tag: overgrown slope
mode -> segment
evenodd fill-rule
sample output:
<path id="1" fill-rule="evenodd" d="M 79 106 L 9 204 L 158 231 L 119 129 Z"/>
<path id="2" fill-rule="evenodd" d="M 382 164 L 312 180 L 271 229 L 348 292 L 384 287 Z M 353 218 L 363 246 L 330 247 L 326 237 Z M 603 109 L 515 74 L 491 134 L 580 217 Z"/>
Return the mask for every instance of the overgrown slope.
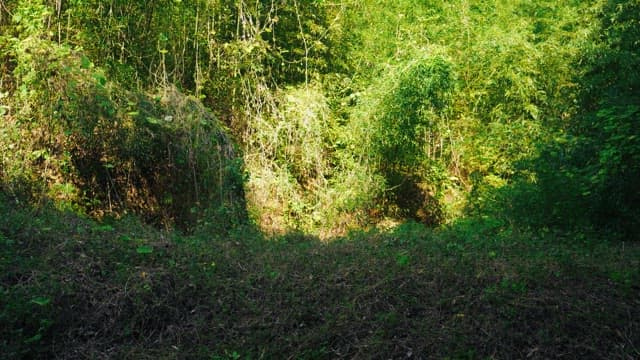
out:
<path id="1" fill-rule="evenodd" d="M 3 72 L 2 85 L 3 102 L 0 126 L 0 188 L 15 197 L 35 204 L 52 199 L 59 207 L 98 217 L 119 216 L 128 212 L 140 215 L 149 223 L 191 230 L 200 223 L 216 221 L 223 227 L 246 218 L 243 189 L 244 173 L 241 152 L 227 129 L 199 99 L 185 94 L 169 85 L 145 91 L 137 88 L 129 89 L 91 61 L 85 51 L 46 38 L 41 27 L 49 14 L 46 7 L 23 5 L 14 10 L 14 27 L 4 26 L 16 32 L 1 36 L 0 52 L 12 71 Z M 238 219 L 225 219 L 217 214 L 225 211 Z M 28 9 L 35 18 L 25 25 Z"/>

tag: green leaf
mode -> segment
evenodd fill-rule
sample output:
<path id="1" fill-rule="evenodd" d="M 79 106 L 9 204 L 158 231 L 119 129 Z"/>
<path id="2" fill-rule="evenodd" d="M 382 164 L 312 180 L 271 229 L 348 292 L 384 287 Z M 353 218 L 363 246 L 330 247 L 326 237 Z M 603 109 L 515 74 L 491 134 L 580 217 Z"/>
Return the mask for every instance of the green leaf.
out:
<path id="1" fill-rule="evenodd" d="M 159 124 L 160 122 L 160 120 L 154 117 L 146 117 L 146 121 L 151 124 Z"/>
<path id="2" fill-rule="evenodd" d="M 89 58 L 84 55 L 82 55 L 81 60 L 81 68 L 84 69 L 89 69 L 93 65 Z"/>
<path id="3" fill-rule="evenodd" d="M 33 299 L 32 298 L 31 302 L 40 306 L 44 306 L 50 303 L 50 299 L 46 297 L 37 297 Z"/>
<path id="4" fill-rule="evenodd" d="M 30 344 L 38 342 L 42 339 L 42 334 L 37 334 L 32 337 L 28 339 L 24 340 L 25 345 L 26 344 Z"/>
<path id="5" fill-rule="evenodd" d="M 106 85 L 107 81 L 106 77 L 103 75 L 98 73 L 94 73 L 96 74 L 93 74 L 93 77 L 99 85 L 103 86 Z"/>
<path id="6" fill-rule="evenodd" d="M 46 160 L 48 157 L 48 155 L 47 150 L 41 149 L 37 150 L 35 150 L 31 152 L 32 157 L 37 160 L 38 159 L 42 158 Z"/>
<path id="7" fill-rule="evenodd" d="M 110 225 L 100 225 L 94 227 L 94 230 L 100 232 L 109 232 L 114 231 L 114 228 Z"/>
<path id="8" fill-rule="evenodd" d="M 147 245 L 143 245 L 138 247 L 137 246 L 136 252 L 139 254 L 149 254 L 153 252 L 153 248 L 151 246 Z"/>
<path id="9" fill-rule="evenodd" d="M 396 261 L 397 265 L 401 266 L 405 266 L 408 265 L 410 258 L 409 254 L 401 253 L 396 257 Z"/>

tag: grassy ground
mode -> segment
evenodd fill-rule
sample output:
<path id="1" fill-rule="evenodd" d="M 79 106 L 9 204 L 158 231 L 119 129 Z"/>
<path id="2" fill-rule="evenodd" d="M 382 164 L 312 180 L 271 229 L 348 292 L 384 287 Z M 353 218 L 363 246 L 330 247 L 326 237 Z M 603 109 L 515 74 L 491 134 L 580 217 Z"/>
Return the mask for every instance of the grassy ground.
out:
<path id="1" fill-rule="evenodd" d="M 156 231 L 131 218 L 102 224 L 49 209 L 34 211 L 3 201 L 0 206 L 0 351 L 2 358 L 117 359 L 322 359 L 326 358 L 425 359 L 540 359 L 555 358 L 634 359 L 640 356 L 640 243 L 614 242 L 584 232 L 560 233 L 547 229 L 517 231 L 479 221 L 467 221 L 434 231 L 410 222 L 389 232 L 358 233 L 327 243 L 298 234 L 267 240 L 250 228 L 239 228 L 227 234 L 198 234 L 188 237 Z"/>

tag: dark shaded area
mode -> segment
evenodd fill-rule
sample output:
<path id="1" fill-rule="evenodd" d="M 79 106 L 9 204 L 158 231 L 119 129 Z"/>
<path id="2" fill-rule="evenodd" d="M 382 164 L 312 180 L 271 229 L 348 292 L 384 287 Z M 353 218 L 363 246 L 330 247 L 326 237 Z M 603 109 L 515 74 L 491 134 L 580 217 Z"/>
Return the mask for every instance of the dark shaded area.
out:
<path id="1" fill-rule="evenodd" d="M 570 155 L 570 163 L 582 168 L 581 176 L 587 180 L 582 191 L 592 205 L 591 219 L 595 224 L 621 232 L 627 236 L 640 235 L 640 160 L 640 74 L 636 70 L 640 65 L 640 3 L 631 1 L 610 1 L 603 10 L 601 17 L 602 25 L 600 37 L 603 44 L 585 57 L 591 69 L 582 80 L 584 90 L 582 107 L 584 111 L 572 125 L 571 134 L 578 139 L 576 147 Z"/>
<path id="2" fill-rule="evenodd" d="M 493 194 L 484 194 L 491 201 L 485 201 L 481 209 L 500 218 L 507 218 L 510 222 L 533 227 L 550 226 L 564 229 L 594 227 L 614 237 L 636 241 L 640 232 L 640 145 L 640 75 L 634 70 L 640 66 L 640 32 L 637 25 L 640 20 L 640 6 L 636 2 L 622 1 L 610 1 L 600 12 L 601 29 L 594 40 L 595 46 L 583 55 L 578 65 L 587 69 L 578 82 L 581 87 L 579 112 L 568 122 L 565 133 L 553 142 L 540 145 L 540 156 L 523 162 L 519 165 L 521 177 L 510 185 Z"/>
<path id="3" fill-rule="evenodd" d="M 441 203 L 432 191 L 429 190 L 429 186 L 423 180 L 416 176 L 409 176 L 405 174 L 392 173 L 387 175 L 387 179 L 390 190 L 386 196 L 392 205 L 391 212 L 393 212 L 393 205 L 397 206 L 396 214 L 393 215 L 401 218 L 412 219 L 429 226 L 436 226 L 442 223 L 444 219 Z"/>
<path id="4" fill-rule="evenodd" d="M 47 207 L 36 210 L 23 207 L 3 195 L 0 205 L 0 281 L 4 294 L 0 301 L 0 311 L 4 325 L 0 330 L 0 349 L 7 358 L 197 358 L 351 358 L 360 356 L 370 358 L 551 358 L 562 354 L 569 358 L 632 358 L 640 355 L 640 307 L 637 302 L 640 282 L 637 246 L 618 247 L 564 233 L 511 233 L 480 223 L 460 223 L 446 230 L 432 231 L 412 222 L 401 226 L 391 233 L 361 233 L 327 244 L 299 233 L 267 240 L 252 228 L 238 228 L 223 238 L 211 233 L 193 237 L 181 237 L 145 226 L 131 218 L 110 224 L 98 223 Z"/>

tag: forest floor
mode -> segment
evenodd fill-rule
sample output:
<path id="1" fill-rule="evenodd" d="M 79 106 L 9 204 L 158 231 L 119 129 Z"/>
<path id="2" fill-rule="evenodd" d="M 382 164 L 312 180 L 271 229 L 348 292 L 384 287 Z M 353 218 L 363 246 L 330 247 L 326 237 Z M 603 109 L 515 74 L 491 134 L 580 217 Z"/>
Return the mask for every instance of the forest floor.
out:
<path id="1" fill-rule="evenodd" d="M 356 233 L 327 243 L 300 233 L 268 239 L 249 227 L 236 229 L 228 234 L 196 234 L 189 237 L 144 226 L 133 218 L 101 223 L 49 209 L 22 209 L 3 202 L 0 206 L 0 322 L 0 355 L 4 358 L 117 359 L 332 359 L 337 358 L 416 359 L 546 359 L 551 358 L 640 359 L 640 243 L 612 242 L 587 232 L 559 232 L 552 229 L 518 230 L 484 221 L 466 221 L 433 230 L 411 222 L 386 232 L 375 231 Z"/>

